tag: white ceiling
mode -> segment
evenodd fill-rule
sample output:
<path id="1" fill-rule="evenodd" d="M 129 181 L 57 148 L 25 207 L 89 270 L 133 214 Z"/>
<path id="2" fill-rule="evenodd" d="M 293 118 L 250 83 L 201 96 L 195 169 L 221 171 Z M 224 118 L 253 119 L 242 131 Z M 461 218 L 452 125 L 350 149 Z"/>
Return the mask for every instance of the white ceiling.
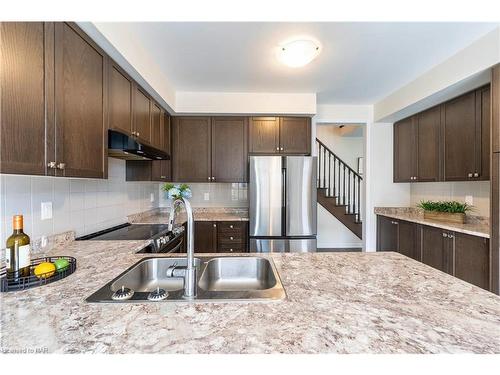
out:
<path id="1" fill-rule="evenodd" d="M 491 23 L 241 23 L 186 23 L 159 22 L 155 23 L 136 23 L 116 24 L 116 28 L 123 28 L 134 37 L 134 43 L 155 62 L 177 91 L 250 92 L 290 92 L 297 93 L 312 92 L 318 94 L 318 103 L 355 104 L 372 104 L 404 85 L 499 25 Z M 308 35 L 322 42 L 323 50 L 319 57 L 306 67 L 295 69 L 281 65 L 274 56 L 275 47 L 282 41 L 296 35 Z"/>

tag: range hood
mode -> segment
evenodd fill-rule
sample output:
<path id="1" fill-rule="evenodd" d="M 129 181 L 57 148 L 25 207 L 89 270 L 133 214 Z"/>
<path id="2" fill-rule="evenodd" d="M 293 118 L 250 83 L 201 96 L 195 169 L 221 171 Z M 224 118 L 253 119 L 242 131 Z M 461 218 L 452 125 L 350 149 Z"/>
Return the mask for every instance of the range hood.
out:
<path id="1" fill-rule="evenodd" d="M 163 151 L 142 143 L 135 139 L 123 133 L 113 130 L 108 130 L 108 156 L 121 159 L 130 160 L 170 160 L 170 155 Z"/>

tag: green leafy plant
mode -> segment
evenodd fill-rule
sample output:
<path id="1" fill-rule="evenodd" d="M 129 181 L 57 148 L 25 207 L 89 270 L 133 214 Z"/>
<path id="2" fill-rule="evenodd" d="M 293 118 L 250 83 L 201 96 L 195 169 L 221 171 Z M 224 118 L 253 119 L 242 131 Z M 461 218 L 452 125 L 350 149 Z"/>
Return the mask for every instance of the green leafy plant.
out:
<path id="1" fill-rule="evenodd" d="M 181 197 L 184 198 L 188 199 L 192 197 L 192 193 L 190 187 L 186 184 L 177 184 L 167 183 L 163 185 L 163 189 L 167 194 L 167 198 L 170 199 L 176 199 Z"/>
<path id="2" fill-rule="evenodd" d="M 423 209 L 427 211 L 432 211 L 452 213 L 465 213 L 469 211 L 473 210 L 473 206 L 466 203 L 462 203 L 457 201 L 422 201 L 416 206 Z"/>

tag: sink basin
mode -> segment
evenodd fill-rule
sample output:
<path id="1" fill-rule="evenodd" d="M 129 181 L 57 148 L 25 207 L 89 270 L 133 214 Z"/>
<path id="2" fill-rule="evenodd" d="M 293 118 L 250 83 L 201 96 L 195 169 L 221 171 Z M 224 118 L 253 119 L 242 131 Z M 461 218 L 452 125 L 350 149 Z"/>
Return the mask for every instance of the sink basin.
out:
<path id="1" fill-rule="evenodd" d="M 199 287 L 209 291 L 243 291 L 264 290 L 272 288 L 276 285 L 276 278 L 269 260 L 258 257 L 221 257 L 208 261 L 199 282 Z"/>
<path id="2" fill-rule="evenodd" d="M 278 300 L 286 298 L 286 294 L 272 259 L 262 257 L 242 256 L 220 256 L 215 257 L 199 256 L 195 257 L 195 264 L 197 268 L 197 296 L 193 299 L 184 299 L 183 278 L 166 277 L 167 269 L 173 265 L 186 266 L 187 262 L 185 257 L 166 257 L 157 257 L 143 258 L 120 275 L 109 282 L 86 299 L 87 302 L 127 303 L 133 302 L 137 303 L 182 302 L 218 302 L 272 300 Z M 148 300 L 148 295 L 155 290 L 159 287 L 168 293 L 165 299 L 152 301 Z M 130 289 L 133 293 L 127 293 L 127 299 L 116 300 L 112 298 L 114 292 Z"/>
<path id="3" fill-rule="evenodd" d="M 170 278 L 166 277 L 167 269 L 173 265 L 182 266 L 186 266 L 187 263 L 186 258 L 150 258 L 138 263 L 117 279 L 110 285 L 113 292 L 125 286 L 137 292 L 150 292 L 158 287 L 168 291 L 183 290 L 183 279 L 179 278 Z M 199 267 L 200 263 L 200 259 L 195 259 L 195 264 Z"/>

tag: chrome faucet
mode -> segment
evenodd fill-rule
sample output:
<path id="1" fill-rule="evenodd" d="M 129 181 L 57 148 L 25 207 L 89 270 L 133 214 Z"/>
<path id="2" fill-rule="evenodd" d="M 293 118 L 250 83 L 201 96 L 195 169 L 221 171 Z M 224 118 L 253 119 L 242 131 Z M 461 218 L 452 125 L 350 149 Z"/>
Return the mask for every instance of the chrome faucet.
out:
<path id="1" fill-rule="evenodd" d="M 175 199 L 172 204 L 170 211 L 168 228 L 170 232 L 174 226 L 176 208 L 180 205 L 184 205 L 187 216 L 187 267 L 172 266 L 167 269 L 167 277 L 182 277 L 184 280 L 184 298 L 195 298 L 197 293 L 196 283 L 197 277 L 196 278 L 197 270 L 196 266 L 194 263 L 194 220 L 191 205 L 187 199 L 181 197 Z"/>

